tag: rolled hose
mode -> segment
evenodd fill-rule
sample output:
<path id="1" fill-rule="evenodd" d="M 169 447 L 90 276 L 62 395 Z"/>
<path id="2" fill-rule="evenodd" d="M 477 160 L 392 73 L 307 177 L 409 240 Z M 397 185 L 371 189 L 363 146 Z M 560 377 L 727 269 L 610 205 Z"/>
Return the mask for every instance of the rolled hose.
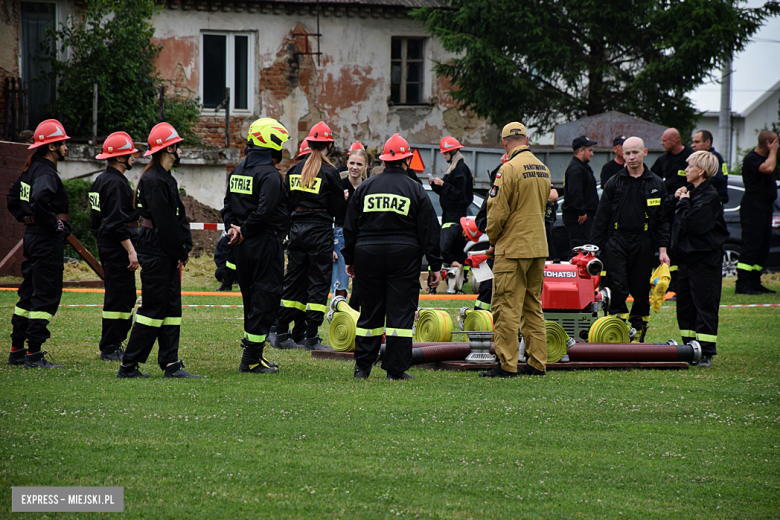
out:
<path id="1" fill-rule="evenodd" d="M 588 334 L 588 341 L 591 343 L 628 343 L 630 339 L 629 336 L 629 326 L 622 320 L 614 316 L 608 316 L 597 319 L 592 325 Z"/>
<path id="2" fill-rule="evenodd" d="M 421 342 L 450 342 L 452 338 L 453 322 L 449 314 L 443 311 L 437 310 L 422 310 L 419 313 L 414 335 L 414 341 Z"/>
<path id="3" fill-rule="evenodd" d="M 353 309 L 344 301 L 340 301 L 336 303 L 336 309 L 332 316 L 329 328 L 329 341 L 334 350 L 342 352 L 351 352 L 355 350 L 356 323 L 359 317 L 359 313 Z"/>
<path id="4" fill-rule="evenodd" d="M 567 353 L 567 344 L 569 337 L 561 325 L 553 321 L 548 320 L 544 323 L 546 324 L 547 348 L 548 363 L 555 363 L 560 361 L 563 355 Z"/>
<path id="5" fill-rule="evenodd" d="M 493 316 L 489 311 L 483 310 L 469 310 L 465 312 L 464 331 L 493 331 L 494 327 Z"/>

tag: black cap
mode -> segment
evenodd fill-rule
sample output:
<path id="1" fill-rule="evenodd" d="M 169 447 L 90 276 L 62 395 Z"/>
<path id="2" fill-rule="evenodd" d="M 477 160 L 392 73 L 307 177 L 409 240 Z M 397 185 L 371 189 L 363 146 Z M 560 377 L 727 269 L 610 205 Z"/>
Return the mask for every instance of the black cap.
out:
<path id="1" fill-rule="evenodd" d="M 613 139 L 612 146 L 616 146 L 621 145 L 627 140 L 627 136 L 623 135 L 617 137 Z"/>
<path id="2" fill-rule="evenodd" d="M 596 145 L 597 143 L 596 141 L 592 141 L 584 135 L 582 135 L 573 140 L 572 146 L 575 151 L 582 147 L 588 147 Z"/>

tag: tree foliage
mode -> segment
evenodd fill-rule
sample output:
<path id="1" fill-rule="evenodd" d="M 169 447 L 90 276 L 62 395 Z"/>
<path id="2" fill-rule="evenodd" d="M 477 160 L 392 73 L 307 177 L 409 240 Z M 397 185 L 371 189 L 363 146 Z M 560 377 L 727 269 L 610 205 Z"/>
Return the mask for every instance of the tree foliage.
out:
<path id="1" fill-rule="evenodd" d="M 160 77 L 154 62 L 162 48 L 151 42 L 155 30 L 151 23 L 152 17 L 162 9 L 155 0 L 87 0 L 82 20 L 70 19 L 69 24 L 49 33 L 55 40 L 54 52 L 48 51 L 46 60 L 52 65 L 52 75 L 57 83 L 57 99 L 50 108 L 50 112 L 61 117 L 69 133 L 76 136 L 92 136 L 93 85 L 98 84 L 98 135 L 105 136 L 117 130 L 124 130 L 143 142 L 152 126 L 158 122 Z M 169 99 L 165 103 L 167 120 L 178 129 L 183 138 L 196 139 L 190 128 L 200 112 L 197 101 Z M 66 60 L 60 60 L 59 55 L 67 56 Z"/>
<path id="2" fill-rule="evenodd" d="M 733 6 L 721 0 L 534 0 L 520 2 L 505 0 L 452 0 L 450 9 L 423 8 L 412 12 L 455 58 L 448 62 L 435 64 L 435 72 L 450 79 L 453 87 L 450 93 L 460 106 L 501 125 L 512 120 L 519 120 L 541 131 L 549 131 L 556 123 L 615 110 L 685 131 L 692 128 L 697 114 L 687 94 L 705 81 L 727 56 L 742 49 L 768 16 L 780 12 L 777 0 L 755 9 Z"/>

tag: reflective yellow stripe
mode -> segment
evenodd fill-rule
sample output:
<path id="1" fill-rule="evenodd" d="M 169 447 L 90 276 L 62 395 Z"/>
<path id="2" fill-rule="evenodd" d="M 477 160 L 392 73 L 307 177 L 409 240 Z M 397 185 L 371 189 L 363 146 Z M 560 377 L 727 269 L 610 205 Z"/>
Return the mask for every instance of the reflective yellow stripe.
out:
<path id="1" fill-rule="evenodd" d="M 669 271 L 672 272 L 679 270 L 677 265 L 672 265 L 669 267 Z"/>
<path id="2" fill-rule="evenodd" d="M 14 308 L 14 314 L 25 318 L 29 318 L 30 312 L 30 311 L 21 308 L 17 306 L 17 307 Z"/>
<path id="3" fill-rule="evenodd" d="M 604 276 L 608 273 L 605 271 L 601 271 L 600 276 Z"/>
<path id="4" fill-rule="evenodd" d="M 172 325 L 180 326 L 182 318 L 180 317 L 166 317 L 162 322 L 162 326 L 174 326 Z"/>
<path id="5" fill-rule="evenodd" d="M 729 173 L 728 170 L 726 163 L 724 162 L 722 165 L 722 172 L 724 176 L 728 176 Z"/>
<path id="6" fill-rule="evenodd" d="M 742 270 L 748 271 L 752 271 L 754 269 L 752 265 L 749 265 L 744 263 L 738 262 L 737 265 L 737 269 Z"/>
<path id="7" fill-rule="evenodd" d="M 681 328 L 680 333 L 682 337 L 692 338 L 696 338 L 696 334 L 695 331 L 691 330 L 682 330 Z"/>
<path id="8" fill-rule="evenodd" d="M 132 314 L 131 312 L 102 311 L 102 319 L 109 319 L 126 320 L 130 318 Z"/>
<path id="9" fill-rule="evenodd" d="M 700 334 L 696 334 L 696 336 L 697 340 L 709 342 L 713 342 L 713 343 L 717 342 L 717 335 Z"/>
<path id="10" fill-rule="evenodd" d="M 466 265 L 464 265 L 463 268 L 464 271 L 468 271 L 472 268 L 470 266 Z"/>
<path id="11" fill-rule="evenodd" d="M 50 321 L 53 316 L 52 314 L 46 312 L 40 311 L 31 311 L 29 314 L 29 319 L 38 319 L 43 320 Z"/>
<path id="12" fill-rule="evenodd" d="M 447 228 L 452 226 L 456 224 L 453 222 L 447 222 L 442 225 L 442 229 L 447 229 Z"/>
<path id="13" fill-rule="evenodd" d="M 287 300 L 281 300 L 281 305 L 288 308 L 292 308 L 304 311 L 306 310 L 306 306 L 304 303 Z"/>
<path id="14" fill-rule="evenodd" d="M 261 343 L 265 341 L 267 336 L 265 335 L 259 335 L 251 334 L 245 331 L 244 335 L 247 340 L 254 343 Z"/>
<path id="15" fill-rule="evenodd" d="M 322 312 L 324 313 L 328 311 L 328 306 L 319 304 L 308 303 L 305 310 L 309 311 L 309 310 L 317 312 Z"/>
<path id="16" fill-rule="evenodd" d="M 356 327 L 356 336 L 369 337 L 380 336 L 384 333 L 384 328 L 382 327 L 377 328 L 373 329 L 367 329 Z"/>
<path id="17" fill-rule="evenodd" d="M 475 307 L 483 310 L 490 311 L 491 309 L 491 304 L 489 303 L 483 302 L 479 300 L 475 300 Z"/>
<path id="18" fill-rule="evenodd" d="M 753 270 L 760 271 L 762 270 L 762 266 L 757 264 L 753 266 Z"/>
<path id="19" fill-rule="evenodd" d="M 138 314 L 136 316 L 136 322 L 147 326 L 152 327 L 158 328 L 162 326 L 163 320 L 161 319 L 154 319 Z"/>
<path id="20" fill-rule="evenodd" d="M 392 336 L 399 337 L 409 337 L 409 338 L 413 337 L 413 331 L 410 329 L 402 329 L 387 327 L 386 332 L 388 337 Z"/>
<path id="21" fill-rule="evenodd" d="M 236 270 L 236 265 L 230 262 L 226 262 L 226 266 L 227 268 L 232 270 Z"/>
<path id="22" fill-rule="evenodd" d="M 644 316 L 630 315 L 629 318 L 629 320 L 637 318 L 641 318 L 644 322 L 649 322 L 649 316 Z"/>

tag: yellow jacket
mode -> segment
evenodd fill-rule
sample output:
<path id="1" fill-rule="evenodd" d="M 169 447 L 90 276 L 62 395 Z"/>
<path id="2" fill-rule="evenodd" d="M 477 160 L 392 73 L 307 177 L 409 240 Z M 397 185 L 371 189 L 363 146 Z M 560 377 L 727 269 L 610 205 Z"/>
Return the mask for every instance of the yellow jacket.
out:
<path id="1" fill-rule="evenodd" d="M 502 166 L 496 176 L 494 185 L 490 192 L 487 207 L 487 234 L 491 244 L 495 245 L 495 255 L 510 258 L 543 258 L 548 256 L 548 250 L 544 219 L 546 204 L 550 191 L 550 173 L 547 167 L 534 156 L 526 146 L 520 146 L 509 152 L 510 160 Z"/>

